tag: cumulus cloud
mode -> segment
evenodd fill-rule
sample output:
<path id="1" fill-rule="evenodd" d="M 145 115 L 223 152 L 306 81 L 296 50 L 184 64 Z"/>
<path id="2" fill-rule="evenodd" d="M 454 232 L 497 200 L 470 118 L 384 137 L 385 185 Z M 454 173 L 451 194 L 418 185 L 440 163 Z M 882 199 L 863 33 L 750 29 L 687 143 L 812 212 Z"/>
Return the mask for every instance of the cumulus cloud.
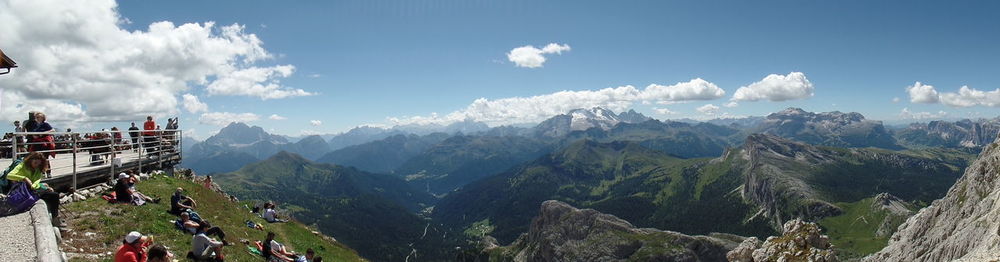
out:
<path id="1" fill-rule="evenodd" d="M 903 108 L 899 116 L 902 119 L 912 119 L 916 120 L 929 119 L 937 119 L 947 117 L 948 113 L 944 111 L 940 111 L 936 113 L 926 112 L 912 112 L 907 108 Z"/>
<path id="2" fill-rule="evenodd" d="M 755 101 L 766 100 L 774 102 L 808 98 L 813 96 L 814 92 L 813 85 L 802 72 L 792 72 L 786 75 L 770 74 L 760 81 L 739 88 L 733 95 L 732 101 Z"/>
<path id="3" fill-rule="evenodd" d="M 555 43 L 551 43 L 540 49 L 530 45 L 515 48 L 507 53 L 508 60 L 514 63 L 518 67 L 535 68 L 542 67 L 547 58 L 543 55 L 550 54 L 560 54 L 564 51 L 570 51 L 570 46 L 565 44 L 561 45 Z"/>
<path id="4" fill-rule="evenodd" d="M 178 113 L 181 106 L 179 96 L 194 87 L 212 86 L 207 93 L 211 95 L 246 95 L 267 99 L 306 95 L 311 93 L 281 86 L 279 79 L 289 76 L 295 68 L 291 65 L 257 66 L 258 62 L 269 59 L 273 56 L 263 48 L 263 43 L 256 35 L 245 32 L 243 25 L 216 26 L 213 22 L 176 24 L 169 21 L 156 22 L 143 29 L 130 31 L 119 27 L 127 21 L 119 14 L 115 0 L 62 1 L 52 0 L 0 1 L 0 30 L 3 34 L 4 52 L 18 61 L 20 67 L 4 78 L 0 119 L 20 119 L 29 110 L 46 111 L 54 122 L 81 121 L 111 121 L 136 119 L 146 115 L 170 115 Z M 232 88 L 233 83 L 246 84 L 242 89 Z M 194 110 L 203 110 L 194 103 Z"/>
<path id="5" fill-rule="evenodd" d="M 220 126 L 225 126 L 233 122 L 239 122 L 246 123 L 255 121 L 259 120 L 259 116 L 255 114 L 251 113 L 241 113 L 219 112 L 212 112 L 208 113 L 203 113 L 199 118 L 199 122 L 203 124 L 213 125 Z"/>
<path id="6" fill-rule="evenodd" d="M 310 125 L 314 126 L 318 126 L 322 125 L 322 121 L 318 120 L 310 120 Z"/>
<path id="7" fill-rule="evenodd" d="M 190 94 L 185 94 L 181 97 L 183 97 L 183 105 L 186 110 L 191 113 L 195 113 L 206 112 L 208 111 L 208 107 L 206 103 L 201 102 L 197 96 Z"/>
<path id="8" fill-rule="evenodd" d="M 528 97 L 514 97 L 492 100 L 484 98 L 477 99 L 463 109 L 442 115 L 432 114 L 425 116 L 391 117 L 386 119 L 395 125 L 416 124 L 447 124 L 467 120 L 484 122 L 490 125 L 518 124 L 539 122 L 553 116 L 565 113 L 573 109 L 584 108 L 601 107 L 615 111 L 622 111 L 630 107 L 637 102 L 651 101 L 664 102 L 679 102 L 710 99 L 724 95 L 723 91 L 714 84 L 701 79 L 693 79 L 687 82 L 683 82 L 670 86 L 652 84 L 641 90 L 630 85 L 596 90 L 570 91 L 563 91 L 547 94 Z"/>
<path id="9" fill-rule="evenodd" d="M 917 82 L 912 86 L 907 87 L 906 90 L 910 97 L 910 102 L 915 103 L 937 103 L 939 100 L 939 95 L 933 86 L 928 85 L 924 85 L 919 82 Z"/>
<path id="10" fill-rule="evenodd" d="M 287 118 L 276 114 L 272 114 L 272 115 L 268 117 L 268 119 L 273 120 L 286 120 Z"/>
<path id="11" fill-rule="evenodd" d="M 295 70 L 294 66 L 288 65 L 283 66 L 265 67 L 254 67 L 228 72 L 207 86 L 207 90 L 210 95 L 230 95 L 259 97 L 263 100 L 302 96 L 309 96 L 314 94 L 301 89 L 293 89 L 281 86 L 278 79 L 290 76 Z"/>
<path id="12" fill-rule="evenodd" d="M 673 115 L 680 114 L 667 108 L 654 108 L 654 111 L 659 114 L 664 115 Z"/>
<path id="13" fill-rule="evenodd" d="M 962 86 L 957 93 L 940 93 L 940 102 L 951 107 L 987 106 L 994 107 L 1000 106 L 1000 88 L 992 91 L 983 91 L 974 89 L 967 86 Z"/>
<path id="14" fill-rule="evenodd" d="M 708 115 L 714 115 L 718 113 L 720 109 L 721 108 L 712 104 L 707 104 L 700 107 L 696 108 L 697 111 Z"/>
<path id="15" fill-rule="evenodd" d="M 729 108 L 737 107 L 739 104 L 739 103 L 735 101 L 731 101 L 727 103 L 722 106 Z"/>

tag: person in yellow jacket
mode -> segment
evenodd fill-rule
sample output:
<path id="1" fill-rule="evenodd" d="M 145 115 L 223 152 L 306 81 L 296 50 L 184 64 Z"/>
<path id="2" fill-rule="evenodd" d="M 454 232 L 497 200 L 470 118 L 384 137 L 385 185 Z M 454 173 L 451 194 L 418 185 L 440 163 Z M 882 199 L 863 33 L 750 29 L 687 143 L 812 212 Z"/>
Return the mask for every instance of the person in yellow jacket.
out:
<path id="1" fill-rule="evenodd" d="M 47 159 L 43 154 L 36 152 L 32 152 L 27 155 L 22 162 L 13 168 L 7 175 L 7 179 L 14 183 L 27 183 L 30 189 L 35 190 L 39 197 L 47 204 L 49 213 L 52 215 L 54 224 L 61 226 L 62 224 L 58 217 L 59 195 L 51 188 L 46 184 L 41 182 L 43 175 L 49 167 Z"/>

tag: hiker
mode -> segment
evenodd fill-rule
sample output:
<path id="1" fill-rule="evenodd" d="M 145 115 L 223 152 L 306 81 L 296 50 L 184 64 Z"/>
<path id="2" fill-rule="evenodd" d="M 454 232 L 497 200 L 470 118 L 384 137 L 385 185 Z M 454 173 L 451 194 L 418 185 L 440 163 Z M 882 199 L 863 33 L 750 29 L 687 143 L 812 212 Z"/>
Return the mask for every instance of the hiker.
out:
<path id="1" fill-rule="evenodd" d="M 204 187 L 207 189 L 212 190 L 212 185 L 213 183 L 211 175 L 207 175 L 204 181 Z"/>
<path id="2" fill-rule="evenodd" d="M 134 152 L 138 152 L 139 148 L 140 148 L 138 144 L 139 134 L 139 129 L 140 128 L 136 127 L 135 122 L 131 122 L 131 127 L 128 128 L 128 132 L 131 139 L 131 145 Z"/>
<path id="3" fill-rule="evenodd" d="M 35 135 L 33 142 L 37 143 L 32 145 L 33 149 L 28 151 L 51 151 L 44 153 L 48 156 L 54 158 L 56 154 L 51 150 L 55 150 L 54 135 Z M 41 112 L 36 112 L 34 116 L 35 117 L 36 127 L 30 132 L 54 132 L 53 128 L 50 124 L 46 122 L 46 115 Z"/>
<path id="4" fill-rule="evenodd" d="M 171 198 L 171 208 L 170 213 L 173 214 L 178 215 L 186 211 L 192 211 L 196 207 L 196 203 L 193 199 L 182 194 L 183 188 L 178 187 L 174 193 Z"/>
<path id="5" fill-rule="evenodd" d="M 62 228 L 64 225 L 58 217 L 59 197 L 59 193 L 56 193 L 47 183 L 41 183 L 42 175 L 49 168 L 47 158 L 40 153 L 36 152 L 32 152 L 27 155 L 22 162 L 12 169 L 7 175 L 7 179 L 14 183 L 26 183 L 29 189 L 35 190 L 35 192 L 43 202 L 44 200 L 47 205 L 49 213 L 52 215 L 54 224 Z M 13 183 L 12 187 L 17 185 Z"/>
<path id="6" fill-rule="evenodd" d="M 118 203 L 133 203 L 133 195 L 131 190 L 128 184 L 129 176 L 124 173 L 120 173 L 116 182 L 113 188 L 115 193 L 115 201 Z"/>
<path id="7" fill-rule="evenodd" d="M 279 223 L 288 222 L 288 220 L 286 219 L 279 219 L 277 214 L 275 210 L 274 211 L 275 205 L 272 203 L 268 202 L 265 206 L 265 210 L 262 216 L 267 222 L 272 223 Z"/>
<path id="8" fill-rule="evenodd" d="M 146 260 L 149 262 L 171 262 L 173 259 L 173 254 L 166 250 L 164 246 L 158 244 L 150 247 L 147 254 L 148 259 Z"/>
<path id="9" fill-rule="evenodd" d="M 269 231 L 265 240 L 262 244 L 262 254 L 268 262 L 292 262 L 295 261 L 289 257 L 295 255 L 286 251 L 285 246 L 274 240 L 275 233 Z"/>
<path id="10" fill-rule="evenodd" d="M 24 131 L 27 132 L 32 132 L 36 129 L 37 125 L 37 123 L 35 117 L 36 112 L 34 111 L 29 111 L 28 114 L 28 119 L 22 122 L 22 126 Z M 35 136 L 31 135 L 26 135 L 26 142 L 32 142 Z M 26 146 L 26 149 L 30 149 L 30 146 Z"/>
<path id="11" fill-rule="evenodd" d="M 145 251 L 152 241 L 138 232 L 132 231 L 125 236 L 123 243 L 118 249 L 114 257 L 114 262 L 147 262 L 147 257 Z"/>
<path id="12" fill-rule="evenodd" d="M 201 225 L 208 225 L 208 227 L 204 233 L 208 235 L 213 235 L 218 236 L 225 245 L 228 245 L 225 232 L 219 227 L 214 227 L 206 221 L 198 221 L 192 220 L 189 212 L 182 212 L 180 216 L 180 224 L 187 233 L 196 234 Z"/>
<path id="13" fill-rule="evenodd" d="M 198 226 L 197 231 L 192 240 L 192 250 L 189 254 L 190 257 L 197 261 L 223 261 L 222 247 L 227 243 L 213 240 L 207 236 L 208 225 L 207 223 L 203 223 Z"/>
<path id="14" fill-rule="evenodd" d="M 305 257 L 306 261 L 311 262 L 323 261 L 321 257 L 317 257 L 315 256 L 315 252 L 312 248 L 308 248 L 306 251 Z"/>
<path id="15" fill-rule="evenodd" d="M 15 152 L 24 152 L 25 147 L 24 144 L 24 137 L 23 135 L 19 136 L 15 134 L 15 138 L 17 146 L 17 151 Z M 15 125 L 14 132 L 18 133 L 25 132 L 26 132 L 25 128 L 22 126 L 20 121 L 14 121 L 14 127 Z"/>

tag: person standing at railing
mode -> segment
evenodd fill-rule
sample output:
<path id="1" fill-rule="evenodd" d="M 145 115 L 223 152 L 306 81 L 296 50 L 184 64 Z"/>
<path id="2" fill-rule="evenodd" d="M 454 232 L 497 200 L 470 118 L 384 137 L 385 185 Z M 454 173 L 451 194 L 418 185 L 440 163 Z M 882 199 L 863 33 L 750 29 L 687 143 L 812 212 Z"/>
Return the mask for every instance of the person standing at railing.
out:
<path id="1" fill-rule="evenodd" d="M 143 137 L 143 143 L 144 143 L 143 147 L 146 148 L 147 152 L 152 151 L 156 151 L 155 147 L 157 142 L 156 132 L 155 130 L 157 126 L 152 116 L 147 116 L 147 120 L 144 124 L 142 135 Z"/>
<path id="2" fill-rule="evenodd" d="M 23 136 L 19 136 L 15 134 L 14 136 L 14 140 L 16 140 L 17 150 L 16 152 L 24 152 L 24 141 L 25 141 Z M 25 130 L 20 121 L 14 121 L 14 127 L 15 133 L 18 133 L 25 132 Z"/>
<path id="3" fill-rule="evenodd" d="M 50 157 L 55 158 L 55 149 L 54 136 L 50 134 L 44 135 L 36 135 L 34 142 L 39 143 L 34 145 L 35 149 L 30 151 L 41 151 L 46 150 L 51 151 L 44 154 Z M 35 115 L 36 128 L 31 132 L 54 132 L 52 126 L 46 122 L 46 115 L 40 112 L 36 112 Z"/>
<path id="4" fill-rule="evenodd" d="M 37 127 L 37 123 L 35 119 L 35 116 L 36 112 L 31 110 L 28 114 L 28 119 L 23 122 L 22 121 L 22 125 L 24 132 L 33 132 Z M 34 136 L 32 135 L 26 135 L 26 142 L 30 142 L 34 141 Z M 26 145 L 26 149 L 31 149 L 31 147 Z"/>
<path id="5" fill-rule="evenodd" d="M 137 127 L 136 126 L 135 122 L 131 122 L 131 127 L 128 128 L 129 132 L 129 135 L 131 139 L 131 146 L 134 152 L 138 152 L 139 148 L 138 144 L 139 132 L 139 128 Z"/>

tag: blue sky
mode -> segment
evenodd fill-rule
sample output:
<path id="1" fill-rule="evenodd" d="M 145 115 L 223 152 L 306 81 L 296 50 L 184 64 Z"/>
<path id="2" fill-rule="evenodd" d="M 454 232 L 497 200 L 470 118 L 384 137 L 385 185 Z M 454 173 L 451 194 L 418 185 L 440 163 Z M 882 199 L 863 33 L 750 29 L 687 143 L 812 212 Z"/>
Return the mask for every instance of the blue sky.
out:
<path id="1" fill-rule="evenodd" d="M 489 1 L 415 0 L 411 1 L 148 1 L 126 0 L 118 2 L 117 13 L 130 22 L 118 24 L 127 31 L 148 31 L 151 23 L 170 20 L 173 24 L 216 22 L 214 30 L 233 24 L 245 25 L 244 34 L 255 34 L 271 57 L 252 62 L 259 67 L 294 65 L 294 74 L 274 79 L 284 89 L 300 89 L 312 95 L 263 100 L 252 96 L 210 94 L 203 83 L 192 83 L 174 95 L 192 94 L 209 108 L 195 113 L 178 109 L 183 125 L 204 136 L 221 127 L 200 122 L 205 112 L 253 113 L 258 119 L 251 123 L 281 134 L 334 133 L 367 123 L 392 124 L 386 119 L 446 114 L 465 109 L 478 98 L 493 100 L 544 95 L 566 90 L 583 91 L 631 85 L 640 90 L 651 84 L 671 85 L 700 77 L 725 91 L 725 95 L 712 99 L 680 100 L 665 104 L 635 102 L 625 106 L 659 119 L 762 115 L 792 106 L 812 111 L 856 111 L 874 119 L 898 122 L 917 118 L 996 117 L 1000 100 L 989 92 L 1000 88 L 1000 17 L 1000 3 L 991 1 Z M 770 74 L 787 75 L 792 72 L 802 72 L 814 89 L 812 96 L 782 101 L 740 101 L 736 107 L 725 107 L 738 88 L 758 82 Z M 918 82 L 933 86 L 936 93 L 955 93 L 963 86 L 987 93 L 962 107 L 943 98 L 914 104 L 906 89 Z M 572 47 L 558 54 L 545 54 L 546 62 L 537 68 L 518 67 L 506 55 L 514 48 L 530 45 L 540 49 L 551 42 Z M 708 103 L 720 107 L 709 114 L 696 110 Z M 675 114 L 660 114 L 653 108 L 666 109 Z M 267 119 L 274 114 L 287 118 L 283 120 Z M 209 83 L 220 76 L 208 75 Z M 913 113 L 900 116 L 904 108 Z"/>

